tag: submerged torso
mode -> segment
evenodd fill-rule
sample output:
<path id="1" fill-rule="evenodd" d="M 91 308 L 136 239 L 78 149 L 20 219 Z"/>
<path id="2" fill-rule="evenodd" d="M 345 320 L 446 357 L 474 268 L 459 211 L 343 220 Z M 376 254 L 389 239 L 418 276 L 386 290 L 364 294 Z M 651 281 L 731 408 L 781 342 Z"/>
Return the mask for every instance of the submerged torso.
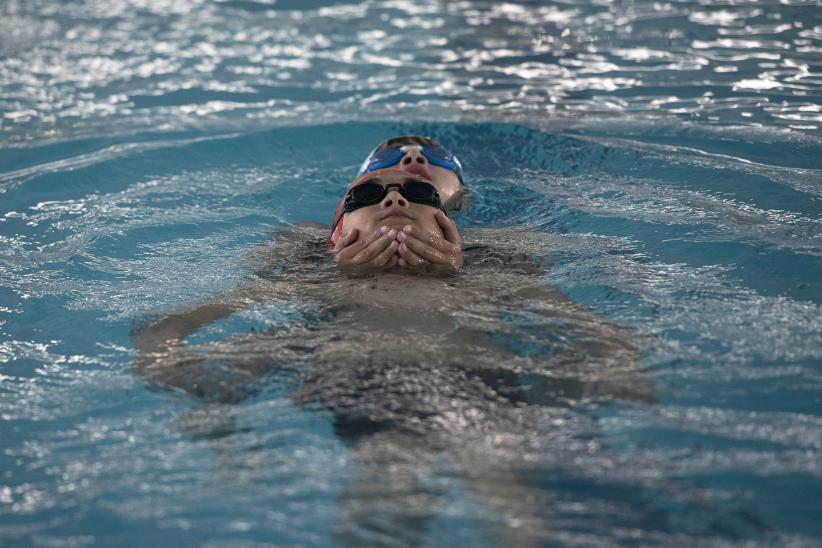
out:
<path id="1" fill-rule="evenodd" d="M 492 237 L 480 232 L 466 243 L 466 265 L 461 272 L 448 275 L 415 274 L 401 271 L 351 275 L 340 272 L 324 250 L 323 232 L 309 227 L 290 235 L 284 246 L 273 247 L 260 256 L 271 265 L 256 270 L 278 299 L 288 297 L 300 303 L 306 320 L 287 330 L 238 337 L 219 343 L 246 359 L 256 357 L 258 372 L 289 370 L 296 380 L 295 398 L 303 403 L 316 402 L 334 411 L 338 423 L 361 422 L 391 424 L 391 428 L 420 428 L 421 416 L 441 427 L 443 417 L 456 412 L 462 422 L 484 421 L 490 404 L 502 420 L 502 410 L 517 402 L 555 402 L 593 393 L 594 385 L 605 386 L 609 372 L 633 368 L 634 352 L 622 329 L 584 311 L 547 285 L 542 276 L 543 246 L 532 234 L 519 231 L 495 232 Z"/>

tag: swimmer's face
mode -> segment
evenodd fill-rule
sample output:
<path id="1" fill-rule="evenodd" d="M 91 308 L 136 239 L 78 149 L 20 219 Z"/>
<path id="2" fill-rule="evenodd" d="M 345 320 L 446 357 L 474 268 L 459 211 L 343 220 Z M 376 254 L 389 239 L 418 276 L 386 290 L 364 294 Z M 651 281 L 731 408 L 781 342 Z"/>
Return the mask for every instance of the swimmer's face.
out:
<path id="1" fill-rule="evenodd" d="M 344 215 L 344 232 L 355 229 L 359 230 L 361 235 L 370 234 L 384 226 L 401 231 L 405 226 L 410 225 L 418 228 L 428 234 L 444 236 L 435 218 L 438 209 L 430 205 L 422 204 L 410 201 L 401 195 L 397 188 L 391 188 L 382 200 L 375 204 L 363 207 Z M 375 181 L 384 185 L 392 183 L 400 184 L 414 180 L 422 180 L 420 176 L 411 174 L 404 170 L 396 169 L 388 169 L 373 172 L 361 177 L 357 184 L 367 181 Z"/>
<path id="2" fill-rule="evenodd" d="M 448 169 L 430 164 L 427 159 L 420 151 L 421 146 L 411 145 L 404 146 L 405 154 L 396 168 L 412 174 L 419 175 L 430 181 L 437 189 L 446 209 L 458 208 L 457 203 L 461 198 L 462 192 L 462 186 L 456 173 Z"/>

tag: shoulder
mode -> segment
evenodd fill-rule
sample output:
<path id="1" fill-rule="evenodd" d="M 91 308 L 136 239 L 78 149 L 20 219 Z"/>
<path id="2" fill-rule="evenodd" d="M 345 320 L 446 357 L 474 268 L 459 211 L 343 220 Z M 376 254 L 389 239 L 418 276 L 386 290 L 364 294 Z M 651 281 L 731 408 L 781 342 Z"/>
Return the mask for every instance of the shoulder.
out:
<path id="1" fill-rule="evenodd" d="M 545 270 L 549 266 L 547 249 L 549 244 L 550 237 L 546 234 L 523 228 L 479 228 L 465 230 L 463 238 L 463 251 L 466 268 L 478 268 L 498 266 L 503 266 L 508 270 L 514 270 L 525 273 L 533 273 Z"/>
<path id="2" fill-rule="evenodd" d="M 263 278 L 271 278 L 293 273 L 306 272 L 316 272 L 329 263 L 328 242 L 330 227 L 319 223 L 300 223 L 295 225 L 284 227 L 275 232 L 270 240 L 259 245 L 252 251 L 246 259 L 249 267 L 257 275 Z"/>

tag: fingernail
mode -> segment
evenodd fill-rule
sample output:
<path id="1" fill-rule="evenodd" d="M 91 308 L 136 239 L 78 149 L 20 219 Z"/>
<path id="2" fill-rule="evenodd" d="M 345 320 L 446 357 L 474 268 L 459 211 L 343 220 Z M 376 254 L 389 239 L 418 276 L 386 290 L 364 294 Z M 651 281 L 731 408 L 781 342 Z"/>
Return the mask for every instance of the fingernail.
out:
<path id="1" fill-rule="evenodd" d="M 407 234 L 403 233 L 399 233 L 397 236 L 397 240 L 398 239 L 401 241 L 405 241 L 407 237 Z"/>
<path id="2" fill-rule="evenodd" d="M 385 234 L 387 231 L 388 233 L 389 227 L 387 226 L 383 226 L 380 228 L 380 232 L 383 234 Z"/>
<path id="3" fill-rule="evenodd" d="M 397 247 L 400 244 L 395 240 L 393 240 L 390 245 L 390 246 L 392 249 Z"/>
<path id="4" fill-rule="evenodd" d="M 412 226 L 410 225 L 406 225 L 405 227 L 404 225 L 403 231 L 407 233 L 412 231 Z"/>
<path id="5" fill-rule="evenodd" d="M 392 238 L 394 238 L 397 234 L 397 233 L 396 229 L 391 229 L 389 232 L 389 236 Z"/>

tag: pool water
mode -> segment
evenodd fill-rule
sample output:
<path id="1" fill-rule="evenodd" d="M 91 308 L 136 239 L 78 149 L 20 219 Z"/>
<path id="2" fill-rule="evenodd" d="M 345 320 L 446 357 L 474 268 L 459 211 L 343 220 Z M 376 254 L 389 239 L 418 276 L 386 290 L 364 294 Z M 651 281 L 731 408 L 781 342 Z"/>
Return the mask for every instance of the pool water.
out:
<path id="1" fill-rule="evenodd" d="M 822 19 L 817 2 L 490 2 L 84 1 L 67 4 L 7 1 L 0 8 L 0 421 L 0 545 L 273 545 L 817 545 L 822 539 L 822 216 Z M 513 408 L 536 422 L 517 422 L 522 448 L 483 437 L 448 454 L 423 431 L 418 445 L 346 440 L 328 409 L 298 403 L 285 379 L 273 373 L 242 401 L 226 405 L 155 387 L 133 375 L 135 327 L 245 283 L 255 276 L 248 257 L 259 244 L 302 221 L 326 223 L 365 154 L 385 138 L 404 133 L 430 134 L 458 153 L 466 171 L 472 206 L 454 216 L 466 238 L 492 227 L 535 234 L 546 257 L 537 277 L 591 314 L 631 332 L 639 369 L 653 386 L 653 398 L 555 397 Z M 255 332 L 278 331 L 306 320 L 298 303 L 279 301 L 238 313 L 194 335 L 192 345 Z M 510 326 L 504 342 L 526 364 L 543 364 L 552 347 L 576 335 L 570 325 L 534 332 L 524 310 L 482 309 Z"/>

